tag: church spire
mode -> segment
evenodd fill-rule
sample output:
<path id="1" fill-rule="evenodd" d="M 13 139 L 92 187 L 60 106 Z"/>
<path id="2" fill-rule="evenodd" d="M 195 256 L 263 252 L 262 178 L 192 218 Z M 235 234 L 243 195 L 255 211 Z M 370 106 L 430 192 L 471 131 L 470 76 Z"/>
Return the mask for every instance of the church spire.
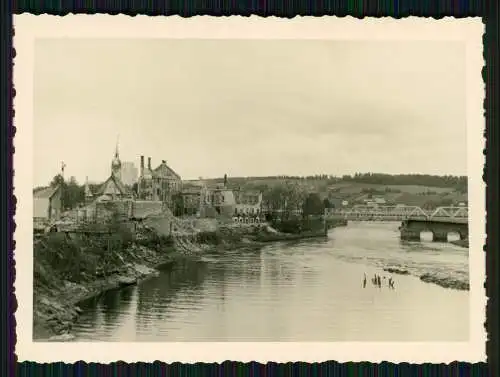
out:
<path id="1" fill-rule="evenodd" d="M 117 138 L 115 150 L 115 158 L 119 158 L 119 135 L 117 135 Z"/>
<path id="2" fill-rule="evenodd" d="M 111 165 L 111 169 L 112 175 L 116 178 L 121 179 L 121 162 L 119 156 L 119 149 L 118 136 L 117 138 L 116 148 L 115 151 L 115 155 L 112 161 Z"/>

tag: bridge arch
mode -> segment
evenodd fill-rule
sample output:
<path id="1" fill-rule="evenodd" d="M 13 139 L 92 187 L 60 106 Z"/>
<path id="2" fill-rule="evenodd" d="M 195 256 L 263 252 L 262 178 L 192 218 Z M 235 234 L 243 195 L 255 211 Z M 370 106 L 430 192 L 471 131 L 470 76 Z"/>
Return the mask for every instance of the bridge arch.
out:
<path id="1" fill-rule="evenodd" d="M 431 230 L 427 229 L 424 229 L 419 232 L 419 240 L 422 241 L 433 242 L 434 240 L 434 234 Z"/>
<path id="2" fill-rule="evenodd" d="M 462 238 L 462 236 L 459 231 L 455 230 L 450 230 L 447 235 L 448 241 L 454 241 L 461 240 Z"/>

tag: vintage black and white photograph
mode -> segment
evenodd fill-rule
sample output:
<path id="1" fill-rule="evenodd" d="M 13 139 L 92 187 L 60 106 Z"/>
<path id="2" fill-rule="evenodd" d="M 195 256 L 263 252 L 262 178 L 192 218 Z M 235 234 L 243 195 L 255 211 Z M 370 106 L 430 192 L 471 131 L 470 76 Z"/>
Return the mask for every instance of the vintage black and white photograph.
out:
<path id="1" fill-rule="evenodd" d="M 469 342 L 476 327 L 471 309 L 471 254 L 482 254 L 483 234 L 473 233 L 471 225 L 471 175 L 481 177 L 481 149 L 472 149 L 478 166 L 472 165 L 470 118 L 467 43 L 459 39 L 345 38 L 198 38 L 94 37 L 41 37 L 33 41 L 31 151 L 32 249 L 21 251 L 32 256 L 32 340 L 36 343 L 98 343 L 191 342 Z M 482 197 L 473 207 L 481 211 Z"/>

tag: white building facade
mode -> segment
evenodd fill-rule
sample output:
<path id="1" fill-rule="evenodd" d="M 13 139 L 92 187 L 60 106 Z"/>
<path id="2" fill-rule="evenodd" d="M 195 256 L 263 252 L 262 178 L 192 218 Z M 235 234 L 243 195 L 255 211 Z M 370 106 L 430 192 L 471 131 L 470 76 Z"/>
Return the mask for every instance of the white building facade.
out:
<path id="1" fill-rule="evenodd" d="M 129 186 L 133 186 L 138 181 L 138 177 L 139 173 L 138 169 L 133 162 L 122 162 L 121 165 L 121 180 L 125 185 Z"/>

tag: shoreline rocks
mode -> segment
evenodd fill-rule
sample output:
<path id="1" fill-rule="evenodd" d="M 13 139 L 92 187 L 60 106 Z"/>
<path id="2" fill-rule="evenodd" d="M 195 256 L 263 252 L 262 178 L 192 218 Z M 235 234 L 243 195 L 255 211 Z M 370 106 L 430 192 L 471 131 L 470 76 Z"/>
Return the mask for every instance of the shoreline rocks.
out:
<path id="1" fill-rule="evenodd" d="M 455 279 L 451 277 L 445 276 L 438 276 L 434 274 L 426 273 L 420 276 L 420 280 L 427 283 L 433 283 L 445 288 L 460 290 L 469 290 L 471 285 L 467 282 Z"/>
<path id="2" fill-rule="evenodd" d="M 410 274 L 408 270 L 403 269 L 396 267 L 387 267 L 382 269 L 385 271 L 391 273 L 402 275 L 408 275 Z"/>
<path id="3" fill-rule="evenodd" d="M 399 275 L 412 275 L 418 277 L 422 282 L 435 284 L 445 288 L 460 290 L 469 290 L 469 283 L 466 276 L 461 279 L 457 277 L 450 276 L 445 273 L 437 271 L 433 272 L 427 272 L 419 275 L 419 274 L 412 273 L 408 270 L 404 268 L 397 266 L 392 266 L 388 267 L 383 267 L 383 271 Z"/>

